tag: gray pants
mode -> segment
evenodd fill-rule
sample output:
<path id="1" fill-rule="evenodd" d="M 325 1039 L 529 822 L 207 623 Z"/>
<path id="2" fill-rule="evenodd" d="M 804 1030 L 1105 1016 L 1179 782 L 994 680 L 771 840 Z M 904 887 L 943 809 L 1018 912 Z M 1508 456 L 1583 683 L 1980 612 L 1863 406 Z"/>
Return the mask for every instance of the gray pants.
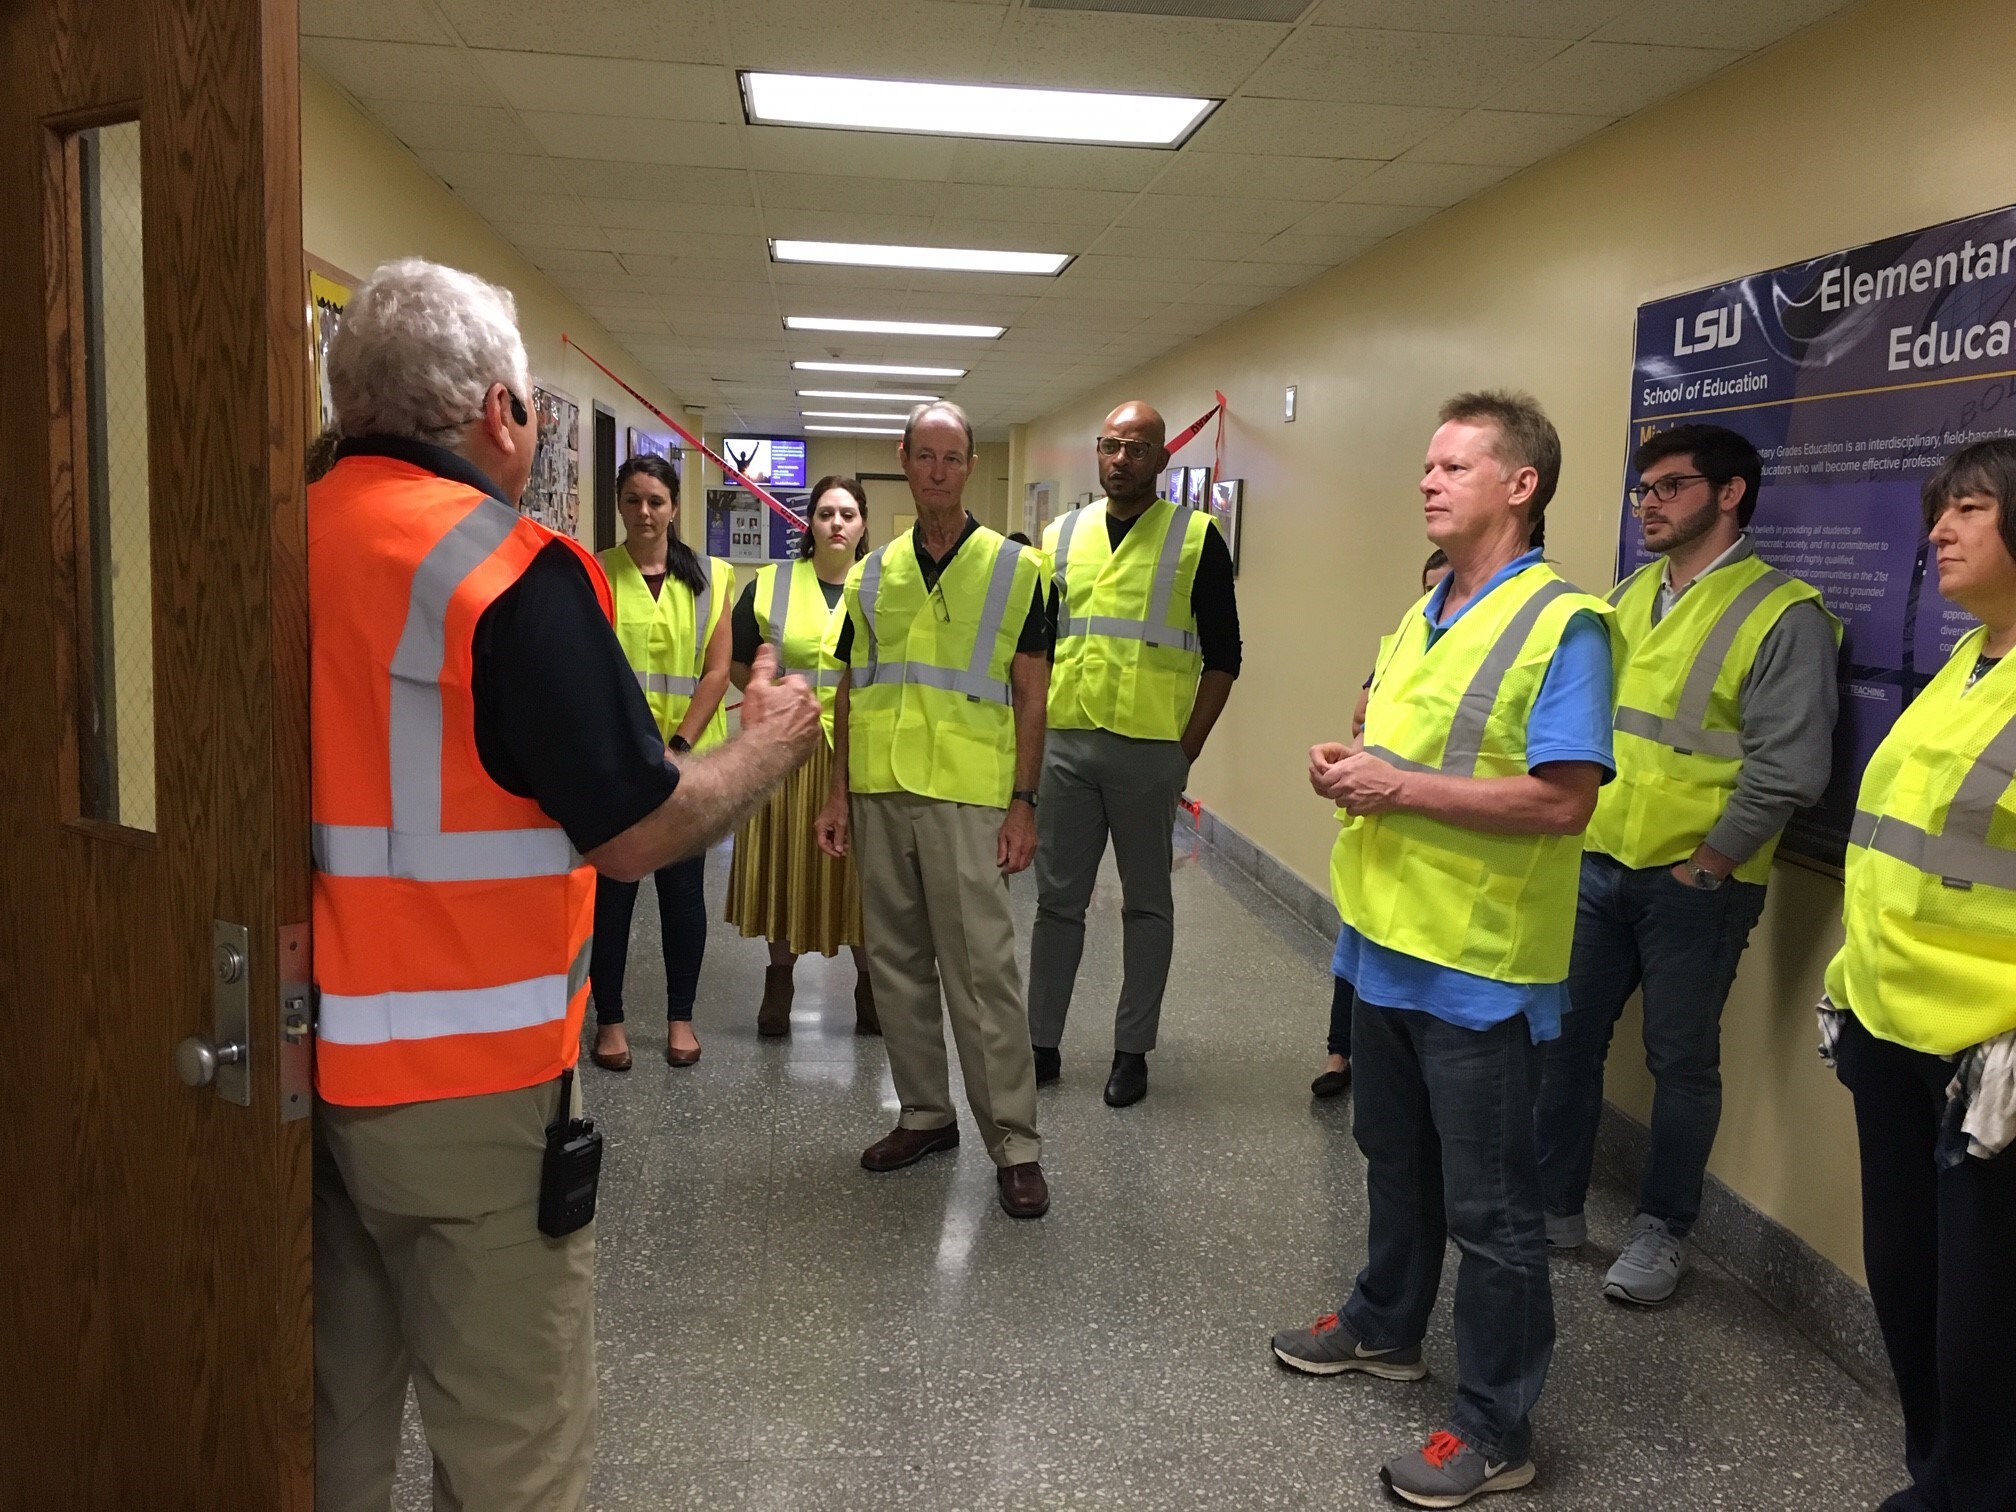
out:
<path id="1" fill-rule="evenodd" d="M 1035 863 L 1039 903 L 1031 944 L 1029 1012 L 1032 1043 L 1054 1048 L 1061 1040 L 1083 949 L 1085 914 L 1110 834 L 1122 885 L 1124 978 L 1116 1014 L 1115 1050 L 1142 1054 L 1154 1048 L 1173 947 L 1173 823 L 1189 765 L 1178 742 L 1133 739 L 1102 730 L 1052 730 L 1047 733 L 1038 812 L 1039 842 Z"/>

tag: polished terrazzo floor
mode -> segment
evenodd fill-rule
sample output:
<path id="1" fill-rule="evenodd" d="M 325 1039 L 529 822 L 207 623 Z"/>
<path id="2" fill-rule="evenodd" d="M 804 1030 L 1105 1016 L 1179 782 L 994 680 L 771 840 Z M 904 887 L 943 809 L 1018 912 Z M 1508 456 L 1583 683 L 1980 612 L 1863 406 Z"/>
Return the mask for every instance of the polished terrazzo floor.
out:
<path id="1" fill-rule="evenodd" d="M 1109 868 L 1098 889 L 1061 1084 L 1041 1090 L 1039 1119 L 1054 1207 L 1042 1222 L 1013 1222 L 996 1208 L 992 1169 L 970 1126 L 960 1151 L 887 1176 L 862 1172 L 857 1154 L 893 1123 L 895 1103 L 880 1041 L 852 1035 L 851 963 L 803 961 L 791 1038 L 761 1042 L 753 1032 L 763 947 L 715 925 L 695 1022 L 706 1052 L 691 1071 L 662 1064 L 662 1020 L 633 1006 L 637 1070 L 622 1076 L 587 1068 L 587 1094 L 611 1141 L 601 1194 L 598 1332 L 602 1410 L 592 1504 L 600 1508 L 937 1509 L 1388 1507 L 1375 1466 L 1442 1425 L 1455 1368 L 1445 1291 L 1425 1348 L 1434 1375 L 1423 1384 L 1297 1377 L 1273 1365 L 1266 1336 L 1341 1302 L 1362 1256 L 1363 1166 L 1349 1135 L 1350 1099 L 1311 1101 L 1328 1003 L 1327 946 L 1193 838 L 1178 849 L 1176 963 L 1147 1101 L 1117 1113 L 1100 1101 L 1119 974 L 1119 887 Z M 1724 1508 L 1835 1512 L 1872 1508 L 1898 1483 L 1898 1416 L 1726 1274 L 1701 1262 L 1670 1311 L 1632 1312 L 1601 1300 L 1598 1284 L 1629 1213 L 1619 1189 L 1594 1195 L 1590 1252 L 1555 1267 L 1560 1346 L 1536 1420 L 1538 1481 L 1488 1505 L 1598 1512 Z M 655 908 L 640 899 L 629 992 L 637 1006 L 663 1001 Z M 399 1506 L 427 1506 L 424 1449 L 411 1431 Z M 1025 958 L 1034 887 L 1026 876 L 1014 888 Z M 710 863 L 709 904 L 718 915 L 727 851 Z"/>

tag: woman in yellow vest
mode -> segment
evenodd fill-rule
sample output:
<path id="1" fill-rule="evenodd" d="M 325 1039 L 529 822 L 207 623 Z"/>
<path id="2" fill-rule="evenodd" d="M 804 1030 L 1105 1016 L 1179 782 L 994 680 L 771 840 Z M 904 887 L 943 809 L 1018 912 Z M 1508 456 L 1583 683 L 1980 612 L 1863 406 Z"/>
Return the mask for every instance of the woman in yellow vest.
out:
<path id="1" fill-rule="evenodd" d="M 669 757 L 705 751 L 727 738 L 722 700 L 729 682 L 728 604 L 735 579 L 728 562 L 698 556 L 677 536 L 678 475 L 665 459 L 643 454 L 626 461 L 617 473 L 618 506 L 626 526 L 626 541 L 599 554 L 614 593 L 616 634 L 646 696 Z M 667 976 L 668 1017 L 667 1062 L 690 1067 L 702 1054 L 691 1021 L 707 933 L 703 853 L 664 867 L 654 874 Z M 590 978 L 598 1025 L 591 1059 L 608 1070 L 628 1070 L 633 1063 L 624 1026 L 623 989 L 631 921 L 639 884 L 598 878 Z"/>
<path id="2" fill-rule="evenodd" d="M 2002 1153 L 2016 1130 L 2016 666 L 2008 657 L 2016 642 L 2016 439 L 1996 439 L 1961 448 L 1924 485 L 1923 508 L 1942 595 L 1978 620 L 1872 756 L 1861 784 L 1844 873 L 1845 943 L 1827 970 L 1821 1025 L 1839 1076 L 1853 1096 L 1860 1148 L 1865 1260 L 1870 1291 L 1899 1390 L 1911 1487 L 1883 1502 L 1883 1508 L 1978 1512 L 2016 1507 L 2016 1292 L 2008 1277 L 2016 1246 L 2016 1154 Z"/>
<path id="3" fill-rule="evenodd" d="M 821 852 L 812 829 L 831 787 L 831 688 L 838 674 L 821 668 L 821 646 L 851 567 L 867 550 L 866 497 L 862 485 L 850 475 L 820 478 L 811 496 L 811 517 L 796 561 L 762 567 L 734 609 L 731 677 L 737 689 L 747 687 L 757 652 L 766 641 L 776 649 L 781 669 L 818 685 L 829 723 L 829 739 L 736 835 L 726 916 L 747 937 L 766 937 L 770 956 L 757 1022 L 760 1035 L 788 1035 L 796 957 L 811 951 L 829 957 L 846 945 L 855 960 L 856 1033 L 880 1033 L 863 947 L 860 886 L 853 858 L 836 859 Z"/>

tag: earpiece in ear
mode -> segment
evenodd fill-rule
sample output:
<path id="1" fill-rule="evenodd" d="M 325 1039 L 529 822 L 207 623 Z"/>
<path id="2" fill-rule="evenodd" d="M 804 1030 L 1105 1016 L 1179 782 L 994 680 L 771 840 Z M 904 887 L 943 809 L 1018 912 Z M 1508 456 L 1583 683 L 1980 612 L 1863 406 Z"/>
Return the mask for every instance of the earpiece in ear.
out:
<path id="1" fill-rule="evenodd" d="M 510 401 L 510 407 L 514 422 L 521 426 L 528 424 L 528 412 L 524 402 L 514 393 L 506 389 L 507 396 Z"/>

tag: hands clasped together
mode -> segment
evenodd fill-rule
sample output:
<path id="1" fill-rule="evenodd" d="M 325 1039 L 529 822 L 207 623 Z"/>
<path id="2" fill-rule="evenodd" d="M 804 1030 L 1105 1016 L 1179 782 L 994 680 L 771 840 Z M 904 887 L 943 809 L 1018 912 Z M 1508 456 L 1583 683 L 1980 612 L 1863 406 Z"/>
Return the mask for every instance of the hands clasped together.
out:
<path id="1" fill-rule="evenodd" d="M 1327 742 L 1312 746 L 1309 756 L 1309 779 L 1314 792 L 1339 806 L 1354 818 L 1388 812 L 1402 807 L 1406 774 L 1388 762 L 1354 744 Z"/>

